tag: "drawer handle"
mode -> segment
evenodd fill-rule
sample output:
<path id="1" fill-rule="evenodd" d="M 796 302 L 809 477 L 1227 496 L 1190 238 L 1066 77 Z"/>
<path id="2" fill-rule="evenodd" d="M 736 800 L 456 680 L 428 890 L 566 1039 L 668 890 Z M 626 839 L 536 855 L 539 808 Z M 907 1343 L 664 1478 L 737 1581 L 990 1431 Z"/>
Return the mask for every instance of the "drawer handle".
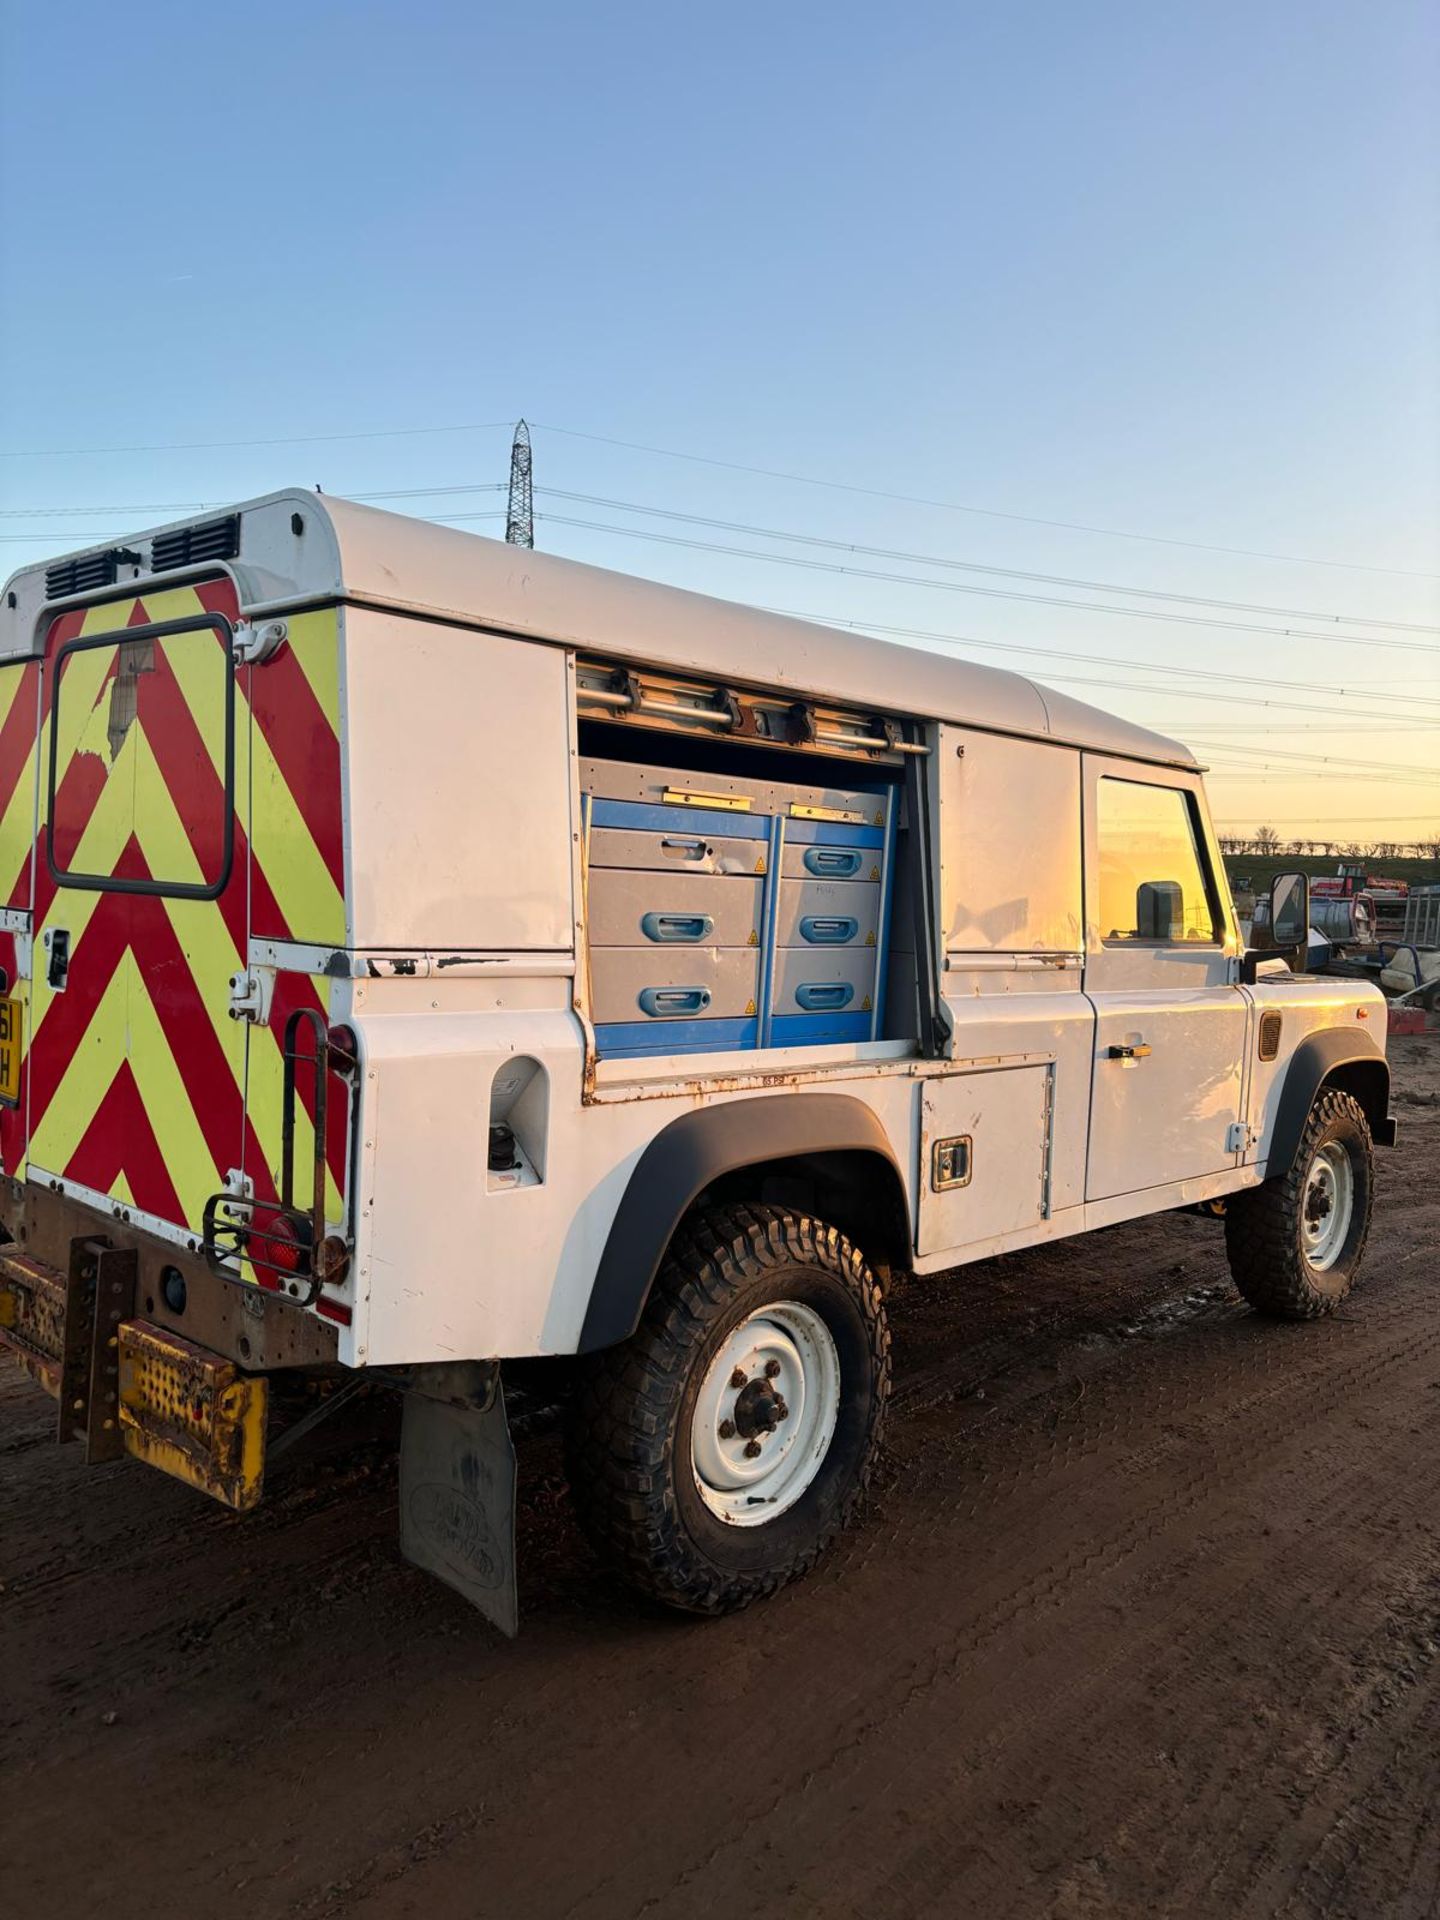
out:
<path id="1" fill-rule="evenodd" d="M 662 853 L 677 853 L 684 859 L 704 860 L 712 850 L 705 839 L 691 837 L 662 837 L 660 843 Z"/>
<path id="2" fill-rule="evenodd" d="M 859 932 L 859 920 L 854 917 L 836 917 L 810 916 L 800 919 L 799 928 L 802 938 L 809 943 L 822 944 L 845 944 L 856 938 Z"/>
<path id="3" fill-rule="evenodd" d="M 855 987 L 849 982 L 834 983 L 808 983 L 799 985 L 795 991 L 795 1000 L 806 1011 L 834 1010 L 845 1007 L 853 997 Z"/>
<path id="4" fill-rule="evenodd" d="M 710 1005 L 711 991 L 704 987 L 676 988 L 652 988 L 644 988 L 639 995 L 639 1006 L 648 1015 L 659 1018 L 700 1014 Z"/>
<path id="5" fill-rule="evenodd" d="M 840 849 L 811 846 L 804 851 L 803 864 L 810 873 L 825 877 L 853 877 L 860 871 L 863 855 L 858 849 Z"/>
<path id="6" fill-rule="evenodd" d="M 703 940 L 714 931 L 714 919 L 707 915 L 683 915 L 649 912 L 642 916 L 641 928 L 646 938 L 656 943 L 695 943 Z"/>

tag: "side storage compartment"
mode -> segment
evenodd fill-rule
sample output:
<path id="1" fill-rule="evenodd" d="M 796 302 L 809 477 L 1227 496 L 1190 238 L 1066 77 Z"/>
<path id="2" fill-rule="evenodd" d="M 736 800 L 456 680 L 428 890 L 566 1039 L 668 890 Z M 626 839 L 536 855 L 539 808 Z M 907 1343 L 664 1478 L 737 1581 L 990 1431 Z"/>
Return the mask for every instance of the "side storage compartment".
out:
<path id="1" fill-rule="evenodd" d="M 724 777 L 589 757 L 582 762 L 585 900 L 591 1010 L 601 1057 L 865 1041 L 880 1032 L 896 802 L 893 788 Z"/>

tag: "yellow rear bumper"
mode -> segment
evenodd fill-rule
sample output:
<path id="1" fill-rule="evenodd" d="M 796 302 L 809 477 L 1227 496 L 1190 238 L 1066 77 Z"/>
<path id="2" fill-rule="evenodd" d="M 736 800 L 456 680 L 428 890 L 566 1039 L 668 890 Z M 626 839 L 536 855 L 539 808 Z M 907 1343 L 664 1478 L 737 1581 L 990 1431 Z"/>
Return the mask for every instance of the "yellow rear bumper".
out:
<path id="1" fill-rule="evenodd" d="M 57 1440 L 83 1439 L 88 1461 L 99 1462 L 128 1453 L 239 1511 L 255 1506 L 262 1494 L 269 1383 L 170 1331 L 125 1315 L 131 1303 L 123 1294 L 124 1271 L 98 1246 L 77 1252 L 71 1276 L 62 1275 L 12 1248 L 0 1254 L 0 1344 L 59 1402 Z"/>

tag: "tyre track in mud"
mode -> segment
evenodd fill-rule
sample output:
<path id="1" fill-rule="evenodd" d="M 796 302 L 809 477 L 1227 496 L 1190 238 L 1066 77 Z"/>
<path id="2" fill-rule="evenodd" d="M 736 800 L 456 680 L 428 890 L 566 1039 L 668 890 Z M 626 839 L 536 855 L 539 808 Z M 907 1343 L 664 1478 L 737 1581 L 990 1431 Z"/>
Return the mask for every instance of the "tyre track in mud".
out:
<path id="1" fill-rule="evenodd" d="M 697 1625 L 636 1610 L 598 1570 L 565 1513 L 552 1441 L 522 1450 L 523 1638 L 502 1646 L 449 1594 L 398 1562 L 393 1546 L 394 1462 L 374 1446 L 295 1468 L 256 1527 L 124 1466 L 86 1474 L 66 1451 L 36 1445 L 50 1408 L 27 1384 L 0 1379 L 0 1423 L 17 1446 L 0 1460 L 0 1613 L 8 1653 L 0 1748 L 7 1783 L 6 1888 L 18 1911 L 341 1920 L 694 1916 L 765 1902 L 780 1913 L 997 1916 L 1419 1916 L 1440 1912 L 1440 1845 L 1433 1820 L 1440 1718 L 1439 1316 L 1440 1110 L 1403 1103 L 1401 1149 L 1385 1159 L 1366 1279 L 1341 1317 L 1316 1328 L 1263 1328 L 1225 1291 L 1216 1229 L 1189 1216 L 1151 1220 L 905 1289 L 894 1305 L 896 1389 L 885 1471 L 866 1524 L 805 1584 L 735 1619 Z M 1395 1046 L 1397 1077 L 1423 1098 L 1440 1083 L 1440 1047 L 1433 1038 Z"/>

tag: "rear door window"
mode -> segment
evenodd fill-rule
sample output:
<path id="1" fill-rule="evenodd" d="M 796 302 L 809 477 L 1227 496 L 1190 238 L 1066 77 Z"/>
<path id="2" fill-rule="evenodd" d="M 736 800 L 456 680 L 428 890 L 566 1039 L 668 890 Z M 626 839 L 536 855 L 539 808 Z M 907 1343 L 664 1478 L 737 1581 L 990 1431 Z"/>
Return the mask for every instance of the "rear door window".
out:
<path id="1" fill-rule="evenodd" d="M 228 884 L 234 861 L 235 685 L 231 625 L 221 614 L 202 614 L 122 632 L 85 634 L 63 645 L 54 658 L 50 724 L 46 852 L 51 874 L 60 887 L 216 900 Z"/>

